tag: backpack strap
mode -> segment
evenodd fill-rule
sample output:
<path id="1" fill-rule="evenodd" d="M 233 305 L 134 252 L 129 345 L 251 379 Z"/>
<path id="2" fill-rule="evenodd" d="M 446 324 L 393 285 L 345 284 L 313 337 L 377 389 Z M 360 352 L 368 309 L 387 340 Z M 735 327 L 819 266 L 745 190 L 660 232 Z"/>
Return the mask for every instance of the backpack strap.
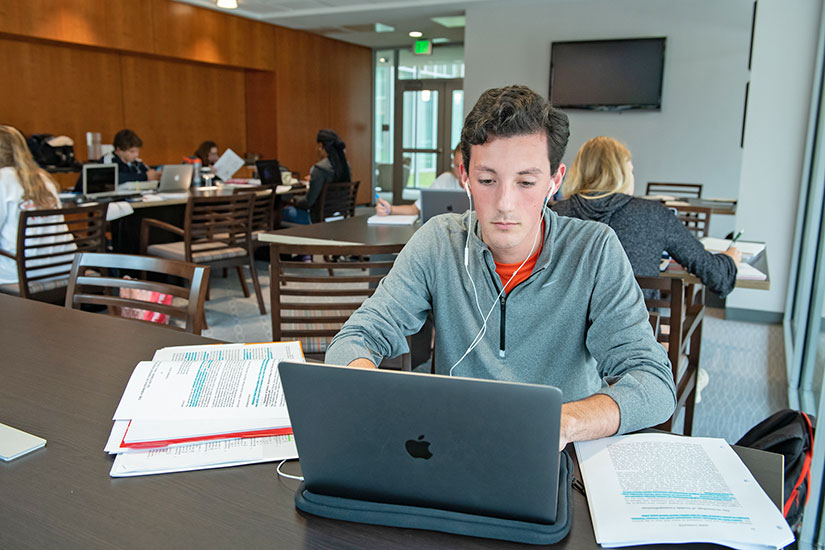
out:
<path id="1" fill-rule="evenodd" d="M 810 479 L 810 467 L 812 459 L 813 449 L 813 431 L 810 419 L 804 412 L 800 412 L 805 424 L 809 438 L 809 444 L 805 454 L 804 463 L 793 489 L 789 497 L 786 501 L 783 508 L 783 516 L 787 517 L 792 504 L 798 499 L 798 491 L 803 482 L 809 483 Z M 810 492 L 806 492 L 805 506 L 810 496 Z"/>

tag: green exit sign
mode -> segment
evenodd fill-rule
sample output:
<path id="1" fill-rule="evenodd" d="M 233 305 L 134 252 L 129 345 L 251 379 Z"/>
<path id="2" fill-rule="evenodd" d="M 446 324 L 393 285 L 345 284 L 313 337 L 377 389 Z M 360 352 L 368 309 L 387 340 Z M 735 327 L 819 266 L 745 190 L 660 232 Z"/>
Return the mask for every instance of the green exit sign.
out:
<path id="1" fill-rule="evenodd" d="M 413 53 L 416 55 L 432 55 L 432 42 L 429 40 L 415 40 L 413 48 Z"/>

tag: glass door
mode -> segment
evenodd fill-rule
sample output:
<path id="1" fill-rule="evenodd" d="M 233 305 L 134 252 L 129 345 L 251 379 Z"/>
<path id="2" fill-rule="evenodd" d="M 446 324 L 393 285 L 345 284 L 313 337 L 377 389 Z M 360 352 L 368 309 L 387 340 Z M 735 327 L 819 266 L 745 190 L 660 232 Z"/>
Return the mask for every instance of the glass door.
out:
<path id="1" fill-rule="evenodd" d="M 400 204 L 404 197 L 404 189 L 428 188 L 439 174 L 450 169 L 452 149 L 458 144 L 463 120 L 463 79 L 434 79 L 429 80 L 399 80 L 396 87 L 395 116 L 395 140 L 393 183 L 393 204 Z"/>

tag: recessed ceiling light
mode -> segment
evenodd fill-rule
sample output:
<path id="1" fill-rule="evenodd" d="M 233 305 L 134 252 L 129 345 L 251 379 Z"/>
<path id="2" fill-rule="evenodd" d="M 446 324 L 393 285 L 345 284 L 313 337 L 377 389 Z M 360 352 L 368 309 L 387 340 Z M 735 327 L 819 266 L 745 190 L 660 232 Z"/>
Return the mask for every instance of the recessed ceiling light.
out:
<path id="1" fill-rule="evenodd" d="M 380 23 L 375 23 L 374 28 L 375 33 L 394 32 L 395 30 L 396 29 L 392 26 Z"/>
<path id="2" fill-rule="evenodd" d="M 454 28 L 465 27 L 466 23 L 466 17 L 462 15 L 460 16 L 453 16 L 435 17 L 431 18 L 431 20 L 445 27 L 450 28 Z"/>
<path id="3" fill-rule="evenodd" d="M 412 31 L 408 33 L 410 37 L 417 38 L 424 36 L 422 35 L 424 34 L 420 31 Z"/>
<path id="4" fill-rule="evenodd" d="M 236 9 L 238 6 L 237 0 L 217 0 L 216 4 L 218 8 L 229 9 Z"/>

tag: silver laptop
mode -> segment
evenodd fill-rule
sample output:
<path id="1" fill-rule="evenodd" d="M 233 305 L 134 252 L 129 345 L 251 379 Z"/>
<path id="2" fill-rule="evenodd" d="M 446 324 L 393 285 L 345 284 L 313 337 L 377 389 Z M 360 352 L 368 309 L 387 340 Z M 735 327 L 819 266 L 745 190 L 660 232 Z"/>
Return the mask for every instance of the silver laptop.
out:
<path id="1" fill-rule="evenodd" d="M 463 190 L 439 189 L 422 189 L 420 197 L 421 201 L 421 218 L 422 224 L 425 223 L 434 216 L 446 213 L 462 213 L 469 209 L 470 205 L 466 192 Z"/>
<path id="2" fill-rule="evenodd" d="M 160 182 L 158 186 L 158 192 L 183 192 L 189 190 L 193 176 L 193 165 L 189 164 L 175 164 L 173 165 L 164 165 L 162 171 Z"/>
<path id="3" fill-rule="evenodd" d="M 559 433 L 562 393 L 554 387 L 412 373 L 359 369 L 316 364 L 281 362 L 279 369 L 306 487 L 314 493 L 372 501 L 426 507 L 548 524 L 556 520 L 559 467 Z"/>
<path id="4" fill-rule="evenodd" d="M 96 198 L 101 197 L 114 196 L 118 194 L 118 168 L 116 164 L 84 164 L 82 168 L 82 194 L 88 198 Z"/>

